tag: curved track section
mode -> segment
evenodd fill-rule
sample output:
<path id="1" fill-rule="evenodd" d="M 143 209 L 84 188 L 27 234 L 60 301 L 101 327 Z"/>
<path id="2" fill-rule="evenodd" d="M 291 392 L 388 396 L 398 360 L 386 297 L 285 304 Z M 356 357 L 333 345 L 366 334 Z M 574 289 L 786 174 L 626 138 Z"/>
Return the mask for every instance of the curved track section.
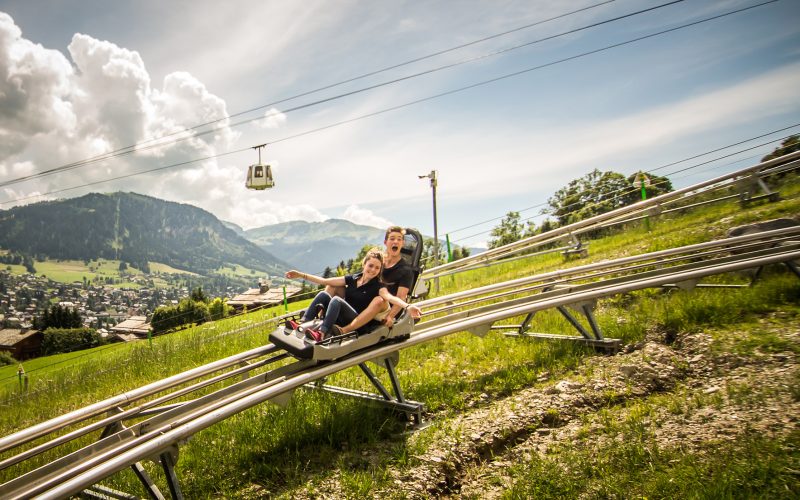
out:
<path id="1" fill-rule="evenodd" d="M 604 297 L 652 287 L 675 286 L 686 288 L 702 285 L 702 279 L 714 275 L 783 263 L 800 277 L 796 262 L 800 257 L 800 226 L 732 238 L 602 262 L 531 276 L 419 302 L 426 312 L 425 318 L 405 342 L 385 344 L 329 362 L 295 361 L 272 368 L 272 364 L 288 358 L 271 344 L 223 359 L 66 414 L 0 439 L 0 451 L 25 449 L 0 463 L 3 468 L 17 465 L 46 450 L 50 450 L 103 428 L 98 441 L 0 485 L 0 497 L 6 499 L 29 498 L 64 498 L 78 493 L 121 470 L 132 466 L 145 484 L 148 479 L 139 462 L 155 457 L 163 464 L 175 464 L 178 446 L 193 435 L 224 419 L 267 401 L 285 403 L 295 389 L 337 372 L 375 359 L 393 356 L 400 350 L 463 331 L 484 334 L 496 324 L 542 310 L 590 303 Z M 223 381 L 230 384 L 206 395 L 209 386 Z M 169 401 L 189 396 L 194 392 L 201 393 L 195 399 L 165 404 Z M 173 497 L 180 498 L 180 491 L 170 483 Z M 25 446 L 35 440 L 44 441 L 31 448 Z M 165 465 L 168 476 L 175 471 Z M 64 429 L 80 426 L 64 434 Z"/>

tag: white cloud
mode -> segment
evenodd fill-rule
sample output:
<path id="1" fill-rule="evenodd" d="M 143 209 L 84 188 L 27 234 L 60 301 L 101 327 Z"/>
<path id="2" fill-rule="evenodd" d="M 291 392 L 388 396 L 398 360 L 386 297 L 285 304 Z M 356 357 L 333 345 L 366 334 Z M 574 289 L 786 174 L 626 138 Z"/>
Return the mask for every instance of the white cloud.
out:
<path id="1" fill-rule="evenodd" d="M 356 224 L 382 228 L 392 225 L 390 221 L 382 217 L 376 215 L 368 209 L 362 208 L 356 205 L 350 205 L 345 210 L 342 216 L 342 218 Z"/>
<path id="2" fill-rule="evenodd" d="M 255 124 L 261 128 L 266 129 L 275 129 L 286 123 L 287 118 L 285 114 L 274 108 L 270 108 L 269 110 L 264 113 L 264 118 L 255 122 Z"/>
<path id="3" fill-rule="evenodd" d="M 22 38 L 21 31 L 7 14 L 0 12 L 0 170 L 7 180 L 103 154 L 157 137 L 168 136 L 167 144 L 156 150 L 113 158 L 59 174 L 14 185 L 15 200 L 27 199 L 27 194 L 54 191 L 130 174 L 162 165 L 178 164 L 216 153 L 231 146 L 240 135 L 228 128 L 228 116 L 224 100 L 209 92 L 204 84 L 187 72 L 172 72 L 165 77 L 161 88 L 152 88 L 150 76 L 139 53 L 83 34 L 74 34 L 68 48 L 73 65 L 58 51 L 47 49 Z M 150 194 L 156 192 L 171 200 L 182 201 L 208 189 L 209 178 L 226 182 L 236 173 L 219 167 L 216 160 L 206 160 L 202 166 L 192 163 L 163 172 L 156 187 L 148 176 L 129 177 L 121 185 L 126 189 Z M 191 139 L 175 143 L 173 139 L 187 135 L 171 135 L 202 123 L 211 123 L 212 133 L 200 134 L 193 130 Z M 99 187 L 88 187 L 58 195 L 76 195 Z M 120 184 L 104 184 L 98 189 L 107 190 L 119 189 Z"/>
<path id="4" fill-rule="evenodd" d="M 72 70 L 69 63 L 58 51 L 48 50 L 21 37 L 21 31 L 7 14 L 0 12 L 0 138 L 0 159 L 22 152 L 38 134 L 46 134 L 53 130 L 67 130 L 75 126 L 76 119 L 69 101 L 71 92 L 70 81 Z"/>

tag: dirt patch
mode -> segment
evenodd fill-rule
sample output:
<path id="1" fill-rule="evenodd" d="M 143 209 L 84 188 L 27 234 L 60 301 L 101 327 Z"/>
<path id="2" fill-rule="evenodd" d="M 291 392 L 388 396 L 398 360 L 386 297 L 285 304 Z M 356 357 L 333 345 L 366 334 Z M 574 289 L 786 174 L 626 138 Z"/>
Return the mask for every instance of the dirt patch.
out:
<path id="1" fill-rule="evenodd" d="M 535 455 L 546 456 L 551 448 L 565 442 L 576 442 L 590 436 L 593 446 L 610 446 L 602 440 L 614 439 L 585 426 L 601 409 L 614 411 L 617 418 L 625 419 L 628 403 L 658 394 L 683 394 L 678 407 L 658 407 L 647 418 L 659 448 L 679 447 L 688 452 L 701 450 L 704 443 L 732 439 L 745 432 L 755 431 L 768 436 L 781 436 L 798 429 L 799 403 L 788 388 L 795 386 L 800 375 L 794 351 L 763 353 L 757 351 L 740 355 L 724 349 L 715 349 L 711 336 L 702 333 L 672 336 L 654 333 L 644 342 L 628 346 L 618 355 L 592 357 L 568 378 L 553 381 L 543 374 L 538 386 L 520 391 L 509 397 L 492 401 L 484 394 L 476 408 L 449 421 L 437 434 L 424 453 L 411 459 L 412 467 L 400 470 L 389 470 L 391 489 L 371 492 L 372 498 L 397 498 L 464 497 L 497 498 L 511 485 L 510 467 Z M 338 470 L 327 478 L 290 494 L 295 498 L 341 498 L 347 495 L 340 485 Z M 800 339 L 800 328 L 765 324 L 775 334 L 797 346 Z M 679 407 L 694 404 L 693 408 Z"/>

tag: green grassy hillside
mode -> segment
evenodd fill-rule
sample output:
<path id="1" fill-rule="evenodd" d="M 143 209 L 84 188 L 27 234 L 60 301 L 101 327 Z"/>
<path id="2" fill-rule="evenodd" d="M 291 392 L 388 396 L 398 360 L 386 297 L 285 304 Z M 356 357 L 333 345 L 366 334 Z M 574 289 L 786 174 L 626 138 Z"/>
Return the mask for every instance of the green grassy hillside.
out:
<path id="1" fill-rule="evenodd" d="M 517 443 L 500 430 L 494 440 L 504 446 L 477 450 L 473 460 L 468 447 L 460 460 L 452 452 L 469 441 L 479 442 L 483 431 L 464 432 L 469 416 L 484 411 L 483 426 L 522 410 L 526 400 L 551 397 L 547 388 L 560 380 L 594 380 L 603 369 L 599 355 L 577 344 L 509 338 L 494 332 L 481 339 L 463 332 L 403 351 L 398 369 L 406 398 L 424 402 L 430 427 L 407 435 L 402 419 L 356 401 L 314 392 L 298 392 L 286 408 L 262 404 L 200 433 L 182 447 L 177 470 L 186 498 L 316 497 L 422 497 L 441 494 L 460 495 L 455 483 L 465 488 L 475 476 L 475 498 L 483 496 L 480 488 L 496 488 L 507 498 L 597 496 L 689 497 L 702 482 L 705 497 L 741 497 L 723 465 L 743 463 L 757 449 L 758 465 L 740 467 L 736 481 L 757 481 L 766 497 L 798 494 L 798 433 L 789 438 L 753 433 L 732 439 L 700 441 L 696 447 L 658 445 L 653 422 L 686 416 L 727 401 L 693 390 L 688 377 L 675 377 L 659 391 L 636 395 L 636 385 L 594 384 L 586 392 L 586 412 L 577 417 L 553 405 L 514 432 L 555 440 L 541 428 L 566 430 L 575 423 L 575 438 L 551 445 L 546 454 L 529 451 L 491 471 L 479 468 Z M 29 377 L 28 393 L 20 393 L 14 367 L 0 368 L 0 403 L 11 410 L 0 413 L 0 431 L 3 435 L 96 401 L 266 342 L 269 329 L 252 326 L 284 311 L 274 308 L 189 329 L 146 342 L 112 346 L 24 363 Z M 648 342 L 666 346 L 667 339 L 691 339 L 698 335 L 708 336 L 714 358 L 800 355 L 799 339 L 758 328 L 764 317 L 795 331 L 800 315 L 800 280 L 776 266 L 753 288 L 676 291 L 647 290 L 602 300 L 595 315 L 606 337 L 618 338 L 649 362 L 638 346 Z M 743 208 L 731 201 L 652 219 L 649 232 L 640 223 L 589 242 L 589 257 L 568 262 L 556 254 L 532 257 L 441 279 L 441 295 L 568 266 L 722 238 L 730 227 L 754 221 L 800 216 L 800 184 L 794 176 L 781 186 L 782 201 Z M 572 334 L 571 328 L 559 314 L 549 311 L 535 315 L 532 331 Z M 360 370 L 353 369 L 331 376 L 327 383 L 364 390 L 372 390 Z M 104 483 L 121 490 L 143 494 L 134 475 L 124 471 Z M 758 404 L 745 379 L 724 394 Z M 416 493 L 399 485 L 416 483 L 424 475 L 436 487 Z M 792 365 L 795 387 L 782 389 L 793 405 L 800 399 L 796 365 Z M 713 278 L 719 282 L 745 282 L 739 275 Z M 690 361 L 681 361 L 674 370 L 690 373 Z M 22 469 L 0 471 L 3 482 Z M 162 478 L 159 468 L 147 465 L 158 481 Z"/>

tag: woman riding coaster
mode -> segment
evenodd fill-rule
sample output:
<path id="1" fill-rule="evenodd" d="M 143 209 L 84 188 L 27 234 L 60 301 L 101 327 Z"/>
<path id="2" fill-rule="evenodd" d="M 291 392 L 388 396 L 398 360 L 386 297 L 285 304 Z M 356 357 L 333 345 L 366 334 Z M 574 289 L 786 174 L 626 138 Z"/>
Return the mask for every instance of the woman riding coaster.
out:
<path id="1" fill-rule="evenodd" d="M 383 268 L 383 253 L 376 248 L 367 252 L 362 264 L 363 269 L 361 273 L 339 277 L 325 278 L 293 270 L 288 271 L 285 276 L 289 278 L 301 278 L 319 285 L 334 287 L 344 287 L 344 299 L 324 291 L 319 292 L 306 310 L 301 320 L 301 324 L 311 320 L 317 315 L 318 308 L 322 308 L 324 312 L 323 321 L 318 330 L 306 329 L 306 333 L 317 342 L 331 335 L 340 335 L 352 332 L 370 321 L 378 314 L 389 309 L 390 304 L 407 309 L 413 318 L 421 317 L 422 311 L 416 306 L 410 305 L 401 299 L 390 294 L 386 286 L 380 279 Z M 294 330 L 300 325 L 289 319 L 287 326 Z"/>

